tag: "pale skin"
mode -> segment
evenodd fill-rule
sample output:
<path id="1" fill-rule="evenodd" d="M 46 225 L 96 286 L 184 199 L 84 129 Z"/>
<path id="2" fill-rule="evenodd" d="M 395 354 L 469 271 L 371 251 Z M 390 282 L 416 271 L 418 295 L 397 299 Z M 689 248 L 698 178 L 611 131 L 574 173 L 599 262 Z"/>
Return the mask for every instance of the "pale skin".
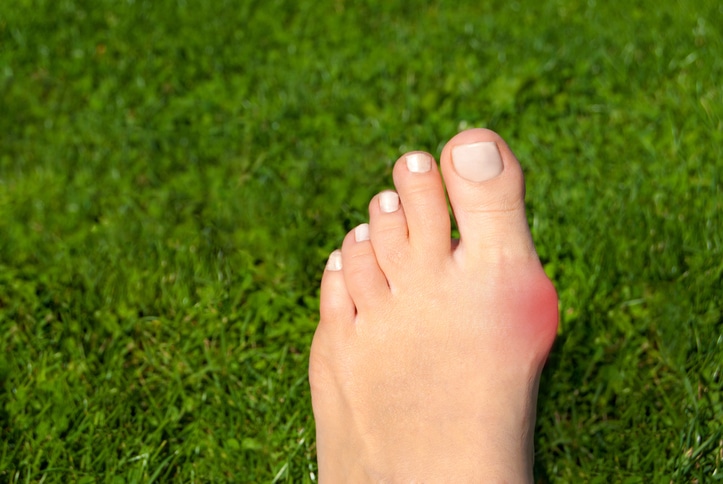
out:
<path id="1" fill-rule="evenodd" d="M 413 483 L 430 482 L 532 482 L 533 434 L 539 377 L 556 333 L 558 318 L 557 296 L 538 259 L 525 217 L 523 175 L 518 161 L 499 135 L 489 130 L 475 129 L 462 132 L 447 142 L 438 164 L 429 154 L 414 151 L 399 158 L 392 173 L 396 190 L 379 193 L 369 203 L 369 220 L 346 235 L 340 251 L 332 252 L 322 278 L 320 321 L 312 343 L 309 374 L 316 428 L 320 483 L 363 482 Z M 460 233 L 460 240 L 451 240 L 451 225 L 445 195 L 445 187 Z"/>

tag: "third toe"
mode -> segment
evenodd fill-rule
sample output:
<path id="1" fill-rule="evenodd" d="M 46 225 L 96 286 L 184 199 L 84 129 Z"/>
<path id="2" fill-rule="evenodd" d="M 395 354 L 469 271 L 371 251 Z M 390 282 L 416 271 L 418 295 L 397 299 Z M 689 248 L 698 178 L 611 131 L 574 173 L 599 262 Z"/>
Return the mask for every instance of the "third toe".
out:
<path id="1" fill-rule="evenodd" d="M 394 266 L 402 264 L 408 253 L 409 242 L 408 237 L 408 226 L 404 211 L 397 193 L 389 190 L 380 193 L 373 197 L 369 204 L 370 230 L 371 243 L 374 249 L 379 265 L 385 273 L 394 270 Z"/>

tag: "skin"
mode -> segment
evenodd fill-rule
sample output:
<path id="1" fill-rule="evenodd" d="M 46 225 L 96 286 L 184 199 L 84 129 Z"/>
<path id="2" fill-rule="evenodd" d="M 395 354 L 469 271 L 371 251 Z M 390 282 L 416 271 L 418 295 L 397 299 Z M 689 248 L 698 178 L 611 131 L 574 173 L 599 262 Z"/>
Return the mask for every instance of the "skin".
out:
<path id="1" fill-rule="evenodd" d="M 322 279 L 320 320 L 311 348 L 309 375 L 316 426 L 320 482 L 532 482 L 533 434 L 539 377 L 556 334 L 558 318 L 557 293 L 539 263 L 525 218 L 523 174 L 518 162 L 501 137 L 490 130 L 476 129 L 459 133 L 443 148 L 439 168 L 429 154 L 415 151 L 400 158 L 392 172 L 400 206 L 394 211 L 394 191 L 377 194 L 369 204 L 369 223 L 348 233 L 340 250 L 332 254 Z M 463 146 L 483 146 L 490 152 L 499 154 L 500 169 L 462 170 Z M 458 241 L 451 240 L 445 187 L 461 234 Z"/>

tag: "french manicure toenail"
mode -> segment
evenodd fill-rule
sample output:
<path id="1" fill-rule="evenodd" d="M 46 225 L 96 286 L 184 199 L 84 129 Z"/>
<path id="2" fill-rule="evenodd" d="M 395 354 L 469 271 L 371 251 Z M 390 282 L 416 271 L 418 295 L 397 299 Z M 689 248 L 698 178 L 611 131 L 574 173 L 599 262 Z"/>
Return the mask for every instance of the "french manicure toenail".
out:
<path id="1" fill-rule="evenodd" d="M 425 153 L 414 153 L 406 155 L 406 159 L 407 167 L 410 172 L 417 173 L 424 173 L 430 171 L 432 164 L 432 160 L 430 156 Z"/>
<path id="2" fill-rule="evenodd" d="M 399 207 L 399 197 L 397 193 L 390 191 L 382 192 L 379 197 L 379 202 L 381 211 L 385 213 L 391 213 L 396 211 Z"/>
<path id="3" fill-rule="evenodd" d="M 354 231 L 355 239 L 356 242 L 360 242 L 365 241 L 370 239 L 369 230 L 369 225 L 365 223 L 356 227 Z"/>
<path id="4" fill-rule="evenodd" d="M 333 271 L 338 271 L 342 269 L 342 258 L 340 250 L 334 250 L 330 255 L 327 262 L 326 270 Z"/>
<path id="5" fill-rule="evenodd" d="M 459 175 L 468 180 L 475 182 L 482 182 L 493 178 L 500 174 L 504 168 L 496 142 L 478 142 L 473 144 L 459 145 L 453 148 L 452 153 L 452 161 L 455 169 Z"/>

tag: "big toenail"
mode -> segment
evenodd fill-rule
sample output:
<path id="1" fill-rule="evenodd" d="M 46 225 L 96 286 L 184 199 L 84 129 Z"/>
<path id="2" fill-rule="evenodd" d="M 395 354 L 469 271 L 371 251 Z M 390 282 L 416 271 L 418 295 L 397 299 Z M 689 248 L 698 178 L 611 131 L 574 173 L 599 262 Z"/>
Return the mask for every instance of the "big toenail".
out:
<path id="1" fill-rule="evenodd" d="M 368 224 L 364 223 L 356 227 L 354 231 L 355 239 L 356 242 L 360 242 L 365 241 L 370 239 L 369 228 Z"/>
<path id="2" fill-rule="evenodd" d="M 334 250 L 330 255 L 327 262 L 326 270 L 333 271 L 338 271 L 342 269 L 342 256 L 340 250 Z"/>
<path id="3" fill-rule="evenodd" d="M 391 213 L 396 211 L 399 207 L 399 197 L 397 193 L 390 191 L 386 191 L 381 193 L 379 197 L 379 202 L 381 211 L 387 213 Z"/>
<path id="4" fill-rule="evenodd" d="M 415 173 L 424 173 L 430 171 L 432 164 L 432 160 L 430 156 L 425 153 L 412 153 L 405 156 L 407 165 L 409 171 Z"/>
<path id="5" fill-rule="evenodd" d="M 455 169 L 459 175 L 468 180 L 475 182 L 482 182 L 493 178 L 501 173 L 503 169 L 503 165 L 499 151 L 495 142 L 479 142 L 465 145 L 459 145 L 453 148 L 452 153 L 452 161 Z"/>

